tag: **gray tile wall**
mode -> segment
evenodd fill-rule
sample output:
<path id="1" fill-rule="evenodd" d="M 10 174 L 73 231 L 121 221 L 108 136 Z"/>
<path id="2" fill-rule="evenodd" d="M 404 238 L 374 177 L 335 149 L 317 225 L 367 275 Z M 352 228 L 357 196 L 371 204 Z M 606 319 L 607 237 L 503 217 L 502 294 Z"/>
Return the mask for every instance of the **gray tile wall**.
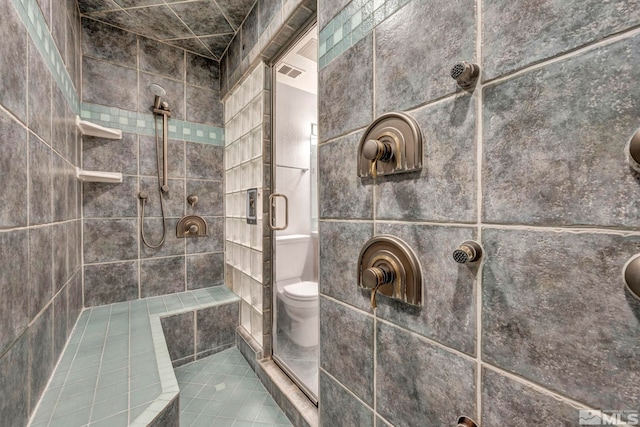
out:
<path id="1" fill-rule="evenodd" d="M 639 411 L 640 367 L 636 361 L 640 327 L 640 304 L 624 287 L 621 272 L 626 260 L 640 251 L 638 199 L 640 188 L 628 165 L 624 147 L 640 125 L 640 34 L 637 29 L 640 7 L 636 1 L 548 1 L 454 0 L 426 6 L 419 0 L 401 2 L 356 0 L 362 21 L 375 18 L 374 30 L 348 42 L 350 47 L 319 70 L 319 146 L 321 339 L 320 425 L 342 424 L 387 426 L 454 425 L 458 416 L 467 415 L 483 425 L 578 425 L 578 408 L 603 408 Z M 375 313 L 369 306 L 369 294 L 358 289 L 356 281 L 357 257 L 363 243 L 371 236 L 384 233 L 400 237 L 416 251 L 423 270 L 424 306 L 417 310 L 380 295 Z M 360 180 L 356 174 L 357 145 L 365 127 L 378 115 L 393 110 L 408 111 L 419 123 L 425 140 L 422 172 Z M 460 90 L 447 72 L 459 60 L 481 63 L 482 80 L 471 93 Z M 454 263 L 450 253 L 467 238 L 481 241 L 487 254 L 481 270 Z M 318 7 L 320 28 L 348 28 L 350 22 L 335 21 L 349 1 L 321 0 Z"/>
<path id="2" fill-rule="evenodd" d="M 74 167 L 78 164 L 79 138 L 73 125 L 74 115 L 39 51 L 12 1 L 1 1 L 0 6 L 2 42 L 0 46 L 0 168 L 2 178 L 0 193 L 0 258 L 4 261 L 0 271 L 0 410 L 3 425 L 25 426 L 45 387 L 82 307 L 80 192 L 74 173 Z M 79 89 L 78 75 L 80 22 L 76 1 L 42 1 L 34 3 L 35 13 L 44 15 L 42 31 L 48 32 L 62 58 L 73 85 Z"/>
<path id="3" fill-rule="evenodd" d="M 143 244 L 140 237 L 140 202 L 137 196 L 141 190 L 150 194 L 145 209 L 144 231 L 148 243 L 157 244 L 162 236 L 162 223 L 157 180 L 157 153 L 162 151 L 162 123 L 158 120 L 160 132 L 159 152 L 154 137 L 136 134 L 124 134 L 122 140 L 110 140 L 92 137 L 83 137 L 82 164 L 83 169 L 122 172 L 123 184 L 84 183 L 82 199 L 84 246 L 85 306 L 92 306 L 224 284 L 224 262 L 223 147 L 208 144 L 169 139 L 169 193 L 164 198 L 167 231 L 165 243 L 158 249 L 150 249 Z M 82 101 L 149 114 L 154 97 L 148 88 L 150 83 L 160 84 L 168 93 L 162 98 L 168 102 L 174 119 L 223 127 L 223 121 L 219 90 L 219 63 L 213 60 L 83 17 L 82 22 L 83 78 Z M 208 223 L 208 236 L 195 239 L 176 238 L 176 226 L 182 215 L 201 215 Z M 199 202 L 193 208 L 186 200 L 191 193 L 198 196 Z"/>

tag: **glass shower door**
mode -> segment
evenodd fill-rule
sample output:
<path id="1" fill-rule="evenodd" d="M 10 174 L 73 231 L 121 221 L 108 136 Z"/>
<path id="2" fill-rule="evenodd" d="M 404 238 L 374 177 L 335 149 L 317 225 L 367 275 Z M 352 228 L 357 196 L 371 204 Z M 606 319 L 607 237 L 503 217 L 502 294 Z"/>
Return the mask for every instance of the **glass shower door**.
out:
<path id="1" fill-rule="evenodd" d="M 311 398 L 316 401 L 318 385 L 319 318 L 318 293 L 318 238 L 317 187 L 317 31 L 314 27 L 295 44 L 274 67 L 274 117 L 272 205 L 273 253 L 273 358 L 280 366 L 300 387 Z"/>

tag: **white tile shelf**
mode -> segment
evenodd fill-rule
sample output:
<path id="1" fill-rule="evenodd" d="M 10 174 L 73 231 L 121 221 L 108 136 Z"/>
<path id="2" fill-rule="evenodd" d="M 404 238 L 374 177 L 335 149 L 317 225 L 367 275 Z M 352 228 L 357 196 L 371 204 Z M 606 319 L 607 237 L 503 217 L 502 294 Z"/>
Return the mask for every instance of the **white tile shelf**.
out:
<path id="1" fill-rule="evenodd" d="M 155 424 L 160 416 L 175 403 L 179 395 L 179 390 L 160 321 L 164 317 L 239 301 L 239 297 L 223 285 L 186 292 L 118 303 L 85 309 L 80 316 L 59 362 L 41 399 L 29 425 L 33 427 L 67 427 L 127 425 L 140 427 Z"/>

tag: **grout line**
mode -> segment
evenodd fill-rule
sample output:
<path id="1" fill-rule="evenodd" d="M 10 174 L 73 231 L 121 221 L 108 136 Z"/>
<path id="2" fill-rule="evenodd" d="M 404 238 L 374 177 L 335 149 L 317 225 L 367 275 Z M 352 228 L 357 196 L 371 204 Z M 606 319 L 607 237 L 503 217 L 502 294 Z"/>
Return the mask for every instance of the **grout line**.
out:
<path id="1" fill-rule="evenodd" d="M 482 203 L 483 199 L 482 186 L 483 156 L 483 108 L 484 102 L 483 98 L 484 92 L 482 82 L 482 74 L 483 70 L 480 66 L 480 74 L 477 81 L 477 86 L 474 91 L 476 96 L 476 130 L 475 134 L 476 154 L 476 178 L 477 182 L 476 207 L 477 214 L 476 237 L 478 243 L 482 244 Z M 476 340 L 475 355 L 476 359 L 475 370 L 475 378 L 476 410 L 475 419 L 478 424 L 482 425 L 482 346 L 482 276 L 483 262 L 481 262 L 474 279 L 476 296 L 475 300 L 476 320 Z M 476 64 L 482 64 L 482 4 L 483 0 L 477 0 L 476 5 Z"/>

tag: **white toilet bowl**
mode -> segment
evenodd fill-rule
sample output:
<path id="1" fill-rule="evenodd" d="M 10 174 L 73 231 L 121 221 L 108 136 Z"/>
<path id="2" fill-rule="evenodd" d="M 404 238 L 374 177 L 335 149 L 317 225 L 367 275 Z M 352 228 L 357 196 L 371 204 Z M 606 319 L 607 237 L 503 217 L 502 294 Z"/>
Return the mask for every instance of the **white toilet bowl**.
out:
<path id="1" fill-rule="evenodd" d="M 285 331 L 290 339 L 296 344 L 303 347 L 310 347 L 318 345 L 319 339 L 319 314 L 318 291 L 318 283 L 305 281 L 283 286 L 283 291 L 280 295 L 285 307 L 285 309 L 291 321 L 290 328 L 286 328 Z"/>

